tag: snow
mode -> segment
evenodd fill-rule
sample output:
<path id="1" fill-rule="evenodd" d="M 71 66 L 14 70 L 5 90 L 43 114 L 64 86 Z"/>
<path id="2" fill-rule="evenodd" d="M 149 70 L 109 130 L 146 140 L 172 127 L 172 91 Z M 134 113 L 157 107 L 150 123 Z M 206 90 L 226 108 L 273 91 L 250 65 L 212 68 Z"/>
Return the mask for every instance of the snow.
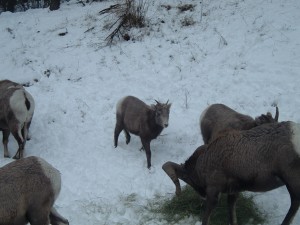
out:
<path id="1" fill-rule="evenodd" d="M 282 0 L 222 1 L 218 0 L 194 1 L 179 1 L 183 4 L 190 3 L 196 5 L 195 10 L 180 13 L 176 7 L 180 3 L 169 0 L 159 1 L 148 0 L 147 16 L 150 25 L 142 29 L 133 29 L 131 34 L 135 41 L 119 40 L 115 45 L 107 46 L 104 40 L 110 32 L 102 27 L 108 23 L 108 17 L 99 15 L 99 11 L 114 3 L 110 1 L 96 2 L 83 6 L 73 0 L 62 4 L 59 10 L 51 12 L 47 9 L 36 9 L 15 13 L 4 12 L 0 14 L 0 79 L 10 79 L 17 82 L 31 84 L 27 89 L 36 100 L 36 108 L 30 131 L 32 138 L 26 145 L 25 156 L 35 155 L 42 157 L 61 171 L 63 184 L 56 206 L 57 210 L 68 219 L 72 225 L 127 224 L 168 224 L 145 209 L 148 201 L 158 195 L 172 197 L 175 191 L 174 185 L 161 168 L 165 161 L 183 162 L 202 142 L 199 126 L 200 113 L 211 103 L 223 103 L 238 111 L 255 117 L 268 111 L 275 113 L 274 103 L 278 104 L 281 121 L 289 120 L 299 122 L 300 85 L 300 2 L 296 0 Z M 155 99 L 164 102 L 168 100 L 172 103 L 169 125 L 156 140 L 151 142 L 153 168 L 149 171 L 146 166 L 146 157 L 144 152 L 139 151 L 141 144 L 138 137 L 132 136 L 130 144 L 126 146 L 124 134 L 120 134 L 119 145 L 115 150 L 113 143 L 116 103 L 125 95 L 134 95 L 151 105 Z M 288 191 L 283 187 L 267 193 L 257 194 L 256 199 L 262 209 L 266 211 L 270 218 L 269 225 L 281 223 L 290 205 Z M 17 142 L 10 136 L 9 151 L 12 156 L 17 148 Z M 201 224 L 193 218 L 183 218 L 182 224 Z M 190 18 L 196 23 L 190 26 L 181 26 L 181 21 Z M 13 160 L 0 157 L 0 166 L 5 165 Z M 299 211 L 292 224 L 300 224 Z M 171 5 L 170 11 L 160 5 Z M 67 32 L 65 36 L 58 35 Z"/>

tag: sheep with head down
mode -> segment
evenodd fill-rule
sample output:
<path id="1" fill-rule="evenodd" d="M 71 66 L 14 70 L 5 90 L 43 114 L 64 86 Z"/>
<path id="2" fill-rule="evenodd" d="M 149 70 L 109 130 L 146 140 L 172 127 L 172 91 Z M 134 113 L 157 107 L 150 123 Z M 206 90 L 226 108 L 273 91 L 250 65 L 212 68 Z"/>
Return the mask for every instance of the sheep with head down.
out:
<path id="1" fill-rule="evenodd" d="M 206 207 L 202 223 L 202 225 L 209 225 L 209 221 L 212 210 L 217 206 L 219 194 L 224 193 L 228 195 L 229 215 L 229 224 L 234 225 L 238 225 L 235 209 L 236 202 L 239 193 L 244 191 L 261 192 L 269 191 L 285 185 L 290 195 L 291 203 L 290 207 L 281 225 L 290 225 L 300 205 L 300 125 L 292 122 L 283 122 L 279 123 L 269 123 L 257 126 L 249 130 L 232 130 L 218 135 L 210 144 L 206 145 L 200 146 L 184 164 L 179 164 L 172 162 L 167 162 L 163 165 L 163 169 L 175 184 L 176 188 L 176 195 L 181 193 L 179 178 L 190 185 L 204 198 L 206 198 Z"/>
<path id="2" fill-rule="evenodd" d="M 234 110 L 223 104 L 212 104 L 205 109 L 202 113 L 200 117 L 200 128 L 203 138 L 204 144 L 207 144 L 215 138 L 219 133 L 234 129 L 235 130 L 247 130 L 265 123 L 271 123 L 278 122 L 279 112 L 277 105 L 276 108 L 276 113 L 274 119 L 271 113 L 263 114 L 259 116 L 254 119 L 250 116 L 239 113 Z"/>

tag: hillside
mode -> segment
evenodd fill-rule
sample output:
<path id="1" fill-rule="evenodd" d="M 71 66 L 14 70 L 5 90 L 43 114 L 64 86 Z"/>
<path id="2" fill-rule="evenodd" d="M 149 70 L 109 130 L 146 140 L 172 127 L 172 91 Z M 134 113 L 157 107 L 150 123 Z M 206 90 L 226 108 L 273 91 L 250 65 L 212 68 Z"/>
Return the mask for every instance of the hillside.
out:
<path id="1" fill-rule="evenodd" d="M 111 18 L 98 13 L 116 2 L 111 1 L 93 2 L 84 6 L 73 0 L 62 4 L 59 10 L 51 12 L 47 9 L 33 9 L 25 12 L 0 14 L 0 79 L 8 79 L 27 84 L 27 90 L 35 97 L 36 107 L 30 131 L 32 138 L 26 145 L 25 156 L 35 155 L 42 157 L 61 171 L 63 183 L 62 190 L 56 204 L 58 211 L 74 225 L 168 224 L 157 215 L 153 215 L 145 209 L 149 201 L 156 196 L 172 197 L 176 188 L 161 168 L 165 161 L 183 162 L 202 142 L 199 126 L 200 113 L 210 104 L 223 103 L 240 112 L 254 117 L 269 111 L 275 113 L 274 103 L 278 105 L 280 113 L 279 120 L 300 122 L 299 108 L 300 102 L 300 1 L 296 0 L 259 0 L 231 1 L 211 0 L 202 2 L 190 0 L 176 1 L 147 1 L 147 27 L 130 30 L 131 41 L 119 40 L 109 47 L 104 39 L 112 32 L 105 28 Z M 145 153 L 139 150 L 141 146 L 139 138 L 132 135 L 131 143 L 126 146 L 124 134 L 120 135 L 118 148 L 113 147 L 113 134 L 115 123 L 115 105 L 124 95 L 135 95 L 150 105 L 156 100 L 172 102 L 169 125 L 156 140 L 151 142 L 153 168 L 149 171 L 146 167 Z M 257 193 L 255 199 L 260 207 L 269 215 L 269 225 L 281 223 L 290 205 L 288 191 L 283 187 L 267 193 Z M 10 136 L 9 151 L 12 156 L 17 148 L 17 142 Z M 181 12 L 177 7 L 184 4 L 193 4 L 195 9 Z M 183 218 L 181 224 L 201 224 L 193 218 Z M 0 156 L 0 166 L 13 161 Z M 300 224 L 300 211 L 292 224 Z"/>

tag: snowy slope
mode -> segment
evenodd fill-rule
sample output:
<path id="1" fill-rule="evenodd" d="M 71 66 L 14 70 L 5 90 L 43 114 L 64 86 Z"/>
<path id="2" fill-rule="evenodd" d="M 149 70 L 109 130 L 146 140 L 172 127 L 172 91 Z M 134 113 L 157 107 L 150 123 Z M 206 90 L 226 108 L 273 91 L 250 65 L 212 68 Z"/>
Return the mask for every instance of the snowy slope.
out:
<path id="1" fill-rule="evenodd" d="M 9 79 L 30 85 L 27 89 L 36 99 L 36 109 L 31 128 L 32 139 L 26 145 L 25 156 L 36 155 L 44 158 L 62 172 L 63 186 L 56 207 L 73 225 L 132 224 L 167 224 L 156 216 L 150 214 L 145 208 L 147 201 L 157 195 L 172 196 L 175 190 L 174 185 L 161 169 L 161 165 L 167 161 L 183 162 L 202 142 L 199 126 L 199 116 L 207 105 L 218 102 L 226 104 L 238 111 L 254 117 L 268 111 L 275 112 L 272 103 L 277 103 L 280 111 L 279 119 L 299 122 L 300 91 L 298 87 L 300 82 L 300 2 L 296 0 L 258 0 L 234 1 L 206 0 L 202 5 L 197 1 L 179 1 L 183 4 L 187 3 L 196 4 L 195 10 L 181 13 L 176 7 L 180 3 L 169 0 L 149 2 L 148 14 L 149 26 L 141 30 L 131 31 L 135 41 L 119 41 L 116 45 L 106 46 L 105 38 L 110 32 L 102 28 L 107 22 L 107 17 L 100 16 L 98 12 L 114 3 L 109 1 L 89 4 L 84 7 L 73 0 L 62 5 L 60 10 L 51 12 L 47 9 L 36 9 L 13 14 L 7 12 L 0 14 L 0 79 Z M 133 136 L 130 144 L 126 146 L 123 134 L 119 137 L 119 146 L 115 149 L 113 145 L 113 133 L 115 122 L 115 103 L 125 95 L 135 95 L 150 105 L 154 100 L 171 101 L 170 126 L 163 131 L 161 136 L 151 143 L 153 168 L 148 172 L 145 153 L 139 151 L 141 144 L 139 138 Z M 288 210 L 290 200 L 285 187 L 256 196 L 259 204 L 270 216 L 270 224 L 279 224 Z M 14 154 L 18 146 L 11 136 L 9 145 L 10 155 Z M 181 21 L 188 18 L 196 23 L 191 26 L 182 26 Z M 196 224 L 195 219 L 183 219 L 182 224 Z M 13 160 L 0 157 L 0 165 L 4 165 Z M 293 224 L 300 224 L 299 211 Z M 170 11 L 160 5 L 171 5 Z M 65 36 L 58 35 L 67 31 Z"/>

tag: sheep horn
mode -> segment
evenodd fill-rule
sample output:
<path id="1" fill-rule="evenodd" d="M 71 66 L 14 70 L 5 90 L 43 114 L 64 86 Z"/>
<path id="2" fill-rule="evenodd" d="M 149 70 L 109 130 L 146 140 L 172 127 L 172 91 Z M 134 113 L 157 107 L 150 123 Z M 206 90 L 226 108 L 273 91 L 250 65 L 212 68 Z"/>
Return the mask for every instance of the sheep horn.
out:
<path id="1" fill-rule="evenodd" d="M 162 168 L 167 174 L 171 179 L 175 185 L 176 189 L 176 192 L 175 192 L 177 196 L 180 195 L 181 191 L 181 188 L 179 180 L 177 175 L 176 170 L 182 170 L 181 166 L 173 162 L 169 162 L 171 161 L 164 163 L 164 166 L 163 164 Z"/>

